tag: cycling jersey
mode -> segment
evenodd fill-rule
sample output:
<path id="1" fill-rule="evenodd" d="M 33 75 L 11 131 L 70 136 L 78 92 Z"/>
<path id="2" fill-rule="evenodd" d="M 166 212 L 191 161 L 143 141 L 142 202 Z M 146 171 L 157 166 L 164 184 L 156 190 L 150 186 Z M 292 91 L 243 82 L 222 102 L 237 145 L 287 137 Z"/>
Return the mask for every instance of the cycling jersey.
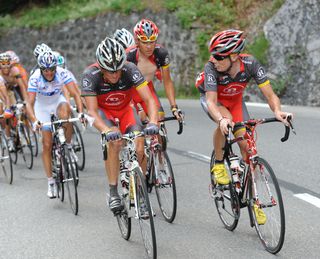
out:
<path id="1" fill-rule="evenodd" d="M 25 82 L 28 82 L 28 74 L 26 70 L 20 63 L 17 63 L 13 65 L 18 68 L 22 78 Z"/>
<path id="2" fill-rule="evenodd" d="M 204 72 L 200 73 L 196 81 L 196 86 L 202 96 L 208 91 L 215 91 L 218 95 L 218 103 L 228 108 L 232 115 L 235 122 L 241 121 L 248 118 L 247 112 L 244 108 L 243 95 L 244 90 L 251 78 L 254 78 L 260 88 L 270 83 L 268 79 L 264 68 L 253 56 L 245 54 L 239 54 L 240 66 L 240 72 L 233 78 L 228 74 L 218 72 L 215 68 L 213 63 L 209 61 L 205 66 Z"/>
<path id="3" fill-rule="evenodd" d="M 34 107 L 36 118 L 42 122 L 50 122 L 50 113 L 56 113 L 57 108 L 59 104 L 66 101 L 65 97 L 63 96 L 62 91 L 63 86 L 73 81 L 66 70 L 60 67 L 57 67 L 53 80 L 49 82 L 42 75 L 40 69 L 37 69 L 31 76 L 28 83 L 28 92 L 36 93 L 36 98 Z M 48 131 L 49 127 L 43 129 Z"/>
<path id="4" fill-rule="evenodd" d="M 112 84 L 105 81 L 101 72 L 98 64 L 94 63 L 85 69 L 82 80 L 82 96 L 97 96 L 98 106 L 102 111 L 109 122 L 115 125 L 115 118 L 119 119 L 121 132 L 124 133 L 130 128 L 137 127 L 138 122 L 134 115 L 133 109 L 131 107 L 132 90 L 148 86 L 147 83 L 135 64 L 131 63 L 127 63 L 123 66 L 120 79 L 116 84 Z"/>

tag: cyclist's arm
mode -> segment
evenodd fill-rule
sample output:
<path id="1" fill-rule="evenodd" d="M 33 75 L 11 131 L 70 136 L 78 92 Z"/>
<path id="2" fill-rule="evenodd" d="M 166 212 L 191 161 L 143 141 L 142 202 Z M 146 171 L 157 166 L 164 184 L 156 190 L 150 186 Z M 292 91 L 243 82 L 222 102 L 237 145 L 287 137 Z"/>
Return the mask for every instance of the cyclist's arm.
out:
<path id="1" fill-rule="evenodd" d="M 98 106 L 97 97 L 95 96 L 87 95 L 83 95 L 83 98 L 84 96 L 86 102 L 88 115 L 92 116 L 95 119 L 93 124 L 95 128 L 99 130 L 101 132 L 103 132 L 111 130 L 105 123 L 103 119 L 101 117 L 98 112 Z"/>
<path id="2" fill-rule="evenodd" d="M 18 68 L 17 67 L 13 67 L 12 69 L 13 75 L 17 84 L 18 84 L 23 100 L 27 102 L 28 98 L 27 90 L 25 89 L 27 89 L 27 85 L 25 85 L 25 83 L 22 77 Z"/>
<path id="3" fill-rule="evenodd" d="M 164 86 L 165 91 L 171 107 L 174 106 L 176 106 L 175 95 L 174 85 L 172 79 L 171 80 L 170 68 L 168 67 L 161 67 L 162 75 Z"/>
<path id="4" fill-rule="evenodd" d="M 32 122 L 32 123 L 36 122 L 37 119 L 35 115 L 34 109 L 34 105 L 36 97 L 36 92 L 28 92 L 28 101 L 26 105 L 26 109 L 28 116 Z"/>
<path id="5" fill-rule="evenodd" d="M 218 102 L 218 96 L 216 91 L 207 91 L 206 94 L 206 100 L 208 108 L 209 113 L 214 120 L 219 124 L 219 120 L 224 117 L 223 116 L 222 114 L 221 114 L 217 104 Z"/>
<path id="6" fill-rule="evenodd" d="M 79 113 L 82 113 L 83 112 L 83 108 L 81 100 L 80 95 L 76 89 L 76 86 L 75 86 L 73 81 L 70 82 L 65 85 L 67 89 L 71 96 L 73 96 L 74 99 L 76 103 L 77 108 Z"/>
<path id="7" fill-rule="evenodd" d="M 145 81 L 137 87 L 136 88 L 143 101 L 146 103 L 148 111 L 148 115 L 151 123 L 158 124 L 158 112 L 157 107 L 150 90 L 148 86 L 146 81 Z"/>
<path id="8" fill-rule="evenodd" d="M 9 100 L 7 89 L 4 83 L 0 81 L 0 95 L 3 102 L 8 109 L 10 106 L 10 98 Z"/>

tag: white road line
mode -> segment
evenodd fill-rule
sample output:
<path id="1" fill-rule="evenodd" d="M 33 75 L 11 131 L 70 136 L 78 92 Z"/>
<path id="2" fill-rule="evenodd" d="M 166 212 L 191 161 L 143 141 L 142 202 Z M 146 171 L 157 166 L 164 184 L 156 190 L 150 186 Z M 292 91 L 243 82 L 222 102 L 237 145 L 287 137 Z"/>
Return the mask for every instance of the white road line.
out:
<path id="1" fill-rule="evenodd" d="M 194 157 L 205 162 L 210 162 L 211 158 L 210 160 L 210 157 L 206 156 L 205 155 L 190 151 L 187 151 L 187 153 L 189 156 Z"/>
<path id="2" fill-rule="evenodd" d="M 310 203 L 315 206 L 319 208 L 320 208 L 320 199 L 307 193 L 303 193 L 299 194 L 294 194 L 294 196 L 309 203 Z"/>

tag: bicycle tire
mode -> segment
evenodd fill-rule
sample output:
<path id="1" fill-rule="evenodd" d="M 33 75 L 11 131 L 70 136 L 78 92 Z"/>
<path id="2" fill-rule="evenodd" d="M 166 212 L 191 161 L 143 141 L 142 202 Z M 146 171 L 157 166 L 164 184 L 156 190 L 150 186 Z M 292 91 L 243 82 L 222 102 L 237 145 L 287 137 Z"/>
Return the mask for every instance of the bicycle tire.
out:
<path id="1" fill-rule="evenodd" d="M 67 191 L 69 199 L 70 206 L 74 214 L 77 215 L 78 213 L 79 208 L 78 201 L 78 196 L 76 178 L 73 165 L 72 164 L 71 156 L 67 146 L 65 145 L 63 148 L 64 155 L 63 153 L 62 157 L 62 161 L 64 177 L 63 181 Z"/>
<path id="2" fill-rule="evenodd" d="M 168 223 L 172 223 L 175 219 L 177 208 L 177 199 L 175 179 L 173 171 L 169 157 L 166 151 L 159 150 L 155 153 L 154 160 L 154 172 L 157 171 L 156 176 L 155 182 L 156 180 L 155 187 L 156 193 L 159 206 L 162 214 L 165 219 Z M 162 162 L 162 168 L 166 168 L 162 172 L 156 164 L 160 163 L 159 155 L 161 156 Z"/>
<path id="3" fill-rule="evenodd" d="M 15 128 L 11 128 L 10 131 L 10 136 L 13 141 L 14 145 L 14 150 L 10 152 L 11 154 L 12 162 L 13 164 L 17 164 L 18 156 L 18 151 L 19 151 L 17 147 L 18 142 L 17 139 L 17 134 L 18 134 L 16 130 L 16 126 Z"/>
<path id="4" fill-rule="evenodd" d="M 77 164 L 78 168 L 80 171 L 84 170 L 85 164 L 85 151 L 84 144 L 81 132 L 77 124 L 73 123 L 73 131 L 72 140 L 72 144 L 74 151 L 77 155 L 78 159 Z"/>
<path id="5" fill-rule="evenodd" d="M 9 150 L 6 138 L 1 131 L 0 142 L 1 154 L 0 161 L 2 170 L 7 183 L 12 184 L 13 180 L 13 172 L 12 163 L 11 154 L 9 151 Z"/>
<path id="6" fill-rule="evenodd" d="M 26 127 L 22 124 L 21 124 L 17 126 L 20 127 L 19 140 L 20 144 L 20 148 L 22 155 L 24 161 L 28 169 L 32 169 L 33 165 L 33 151 L 30 136 L 29 132 Z"/>
<path id="7" fill-rule="evenodd" d="M 56 146 L 54 142 L 53 144 L 51 153 L 52 159 L 52 167 L 53 177 L 55 178 L 57 187 L 58 197 L 61 201 L 62 203 L 64 200 L 64 175 L 62 171 L 63 169 L 62 165 L 62 161 L 61 156 L 58 164 L 58 159 L 55 152 L 56 148 Z"/>
<path id="8" fill-rule="evenodd" d="M 254 161 L 256 162 L 254 175 L 256 184 L 256 188 L 258 193 L 259 201 L 267 218 L 266 223 L 262 225 L 259 225 L 256 218 L 253 205 L 255 204 L 253 193 L 254 188 L 252 186 L 252 173 L 251 171 L 249 194 L 249 202 L 250 208 L 249 210 L 250 216 L 253 220 L 256 231 L 263 245 L 268 252 L 275 254 L 279 252 L 284 244 L 285 234 L 285 215 L 281 191 L 276 177 L 273 170 L 267 161 L 259 157 Z M 273 201 L 269 194 L 268 187 L 272 193 Z"/>
<path id="9" fill-rule="evenodd" d="M 34 157 L 37 157 L 39 152 L 38 138 L 36 132 L 35 132 L 32 130 L 28 129 L 29 133 L 30 133 L 30 137 L 31 145 L 33 149 L 33 153 Z"/>
<path id="10" fill-rule="evenodd" d="M 129 195 L 127 194 L 123 194 L 122 190 L 121 192 L 120 190 L 120 196 L 122 200 L 123 204 L 125 204 L 124 209 L 120 212 L 116 214 L 118 225 L 122 238 L 126 239 L 124 240 L 129 240 L 129 239 L 131 235 L 131 217 L 129 217 L 128 210 L 129 199 Z"/>
<path id="11" fill-rule="evenodd" d="M 149 159 L 147 163 L 146 181 L 146 184 L 148 193 L 151 193 L 154 185 L 155 179 L 154 166 L 153 157 L 149 152 Z"/>
<path id="12" fill-rule="evenodd" d="M 137 168 L 134 170 L 135 174 L 135 182 L 134 180 L 136 196 L 137 201 L 136 202 L 138 206 L 137 210 L 138 219 L 141 233 L 146 253 L 148 258 L 157 258 L 157 254 L 156 237 L 154 224 L 153 215 L 147 190 L 146 186 L 145 179 L 140 168 Z M 148 212 L 148 217 L 142 217 L 142 207 L 144 207 L 147 214 Z"/>
<path id="13" fill-rule="evenodd" d="M 220 219 L 227 230 L 232 231 L 237 227 L 240 216 L 240 205 L 238 197 L 234 185 L 230 181 L 229 185 L 223 186 L 216 185 L 216 184 L 212 176 L 211 170 L 214 165 L 215 157 L 214 149 L 211 156 L 210 165 L 210 175 L 212 196 Z M 231 179 L 230 167 L 228 162 L 225 163 L 226 168 Z"/>

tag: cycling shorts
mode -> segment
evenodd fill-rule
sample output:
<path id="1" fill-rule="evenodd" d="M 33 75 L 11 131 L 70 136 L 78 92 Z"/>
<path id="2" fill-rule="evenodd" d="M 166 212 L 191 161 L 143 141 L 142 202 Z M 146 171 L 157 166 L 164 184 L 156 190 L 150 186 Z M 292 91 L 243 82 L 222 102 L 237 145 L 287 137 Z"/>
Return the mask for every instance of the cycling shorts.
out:
<path id="1" fill-rule="evenodd" d="M 148 113 L 147 107 L 145 103 L 141 98 L 137 90 L 136 89 L 132 89 L 132 97 L 136 110 L 139 111 L 139 107 L 140 105 L 147 115 Z M 147 83 L 157 107 L 159 115 L 163 115 L 164 114 L 164 110 L 161 104 L 158 96 L 153 85 L 152 81 L 151 81 Z"/>
<path id="2" fill-rule="evenodd" d="M 126 106 L 120 110 L 116 110 L 106 109 L 99 108 L 99 113 L 102 118 L 105 122 L 108 127 L 118 126 L 117 125 L 117 119 L 119 124 L 119 128 L 122 134 L 123 134 L 134 131 L 141 131 L 142 129 L 142 125 L 140 121 L 139 117 L 135 108 L 130 105 Z"/>

